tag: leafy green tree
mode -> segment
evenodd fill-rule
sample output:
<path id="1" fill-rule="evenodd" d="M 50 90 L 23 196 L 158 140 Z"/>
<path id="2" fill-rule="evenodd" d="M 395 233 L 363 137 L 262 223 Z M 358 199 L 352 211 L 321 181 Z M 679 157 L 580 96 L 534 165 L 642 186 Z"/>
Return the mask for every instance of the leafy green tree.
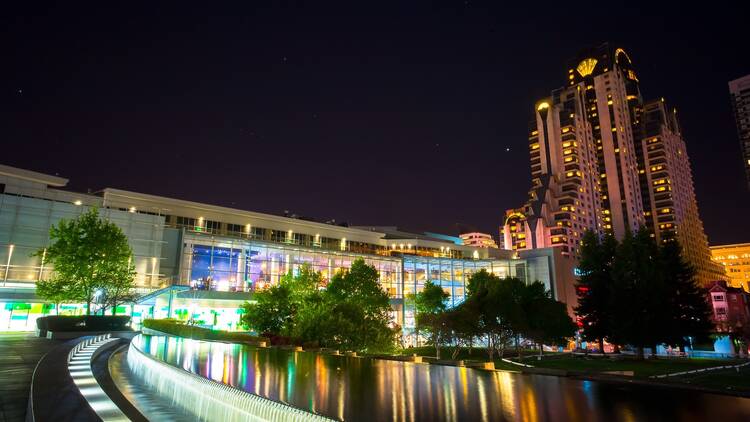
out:
<path id="1" fill-rule="evenodd" d="M 543 344 L 563 344 L 575 334 L 576 326 L 568 314 L 566 305 L 553 299 L 542 283 L 535 282 L 526 286 L 522 302 L 526 323 L 523 333 L 524 337 L 534 341 L 538 344 L 540 356 L 541 357 Z"/>
<path id="2" fill-rule="evenodd" d="M 454 308 L 444 312 L 448 342 L 452 344 L 451 359 L 457 359 L 462 347 L 471 347 L 473 343 L 473 339 L 481 335 L 479 328 L 479 320 L 480 314 L 476 304 L 479 302 L 474 301 L 470 302 L 466 302 Z"/>
<path id="3" fill-rule="evenodd" d="M 714 328 L 711 318 L 712 312 L 706 298 L 707 293 L 697 285 L 695 278 L 695 269 L 683 259 L 681 247 L 675 239 L 665 243 L 661 248 L 662 269 L 668 293 L 665 298 L 670 316 L 670 324 L 665 342 L 684 350 L 684 346 L 688 343 L 688 337 L 692 337 L 699 342 L 706 342 Z"/>
<path id="4" fill-rule="evenodd" d="M 613 298 L 612 287 L 612 267 L 617 247 L 617 243 L 613 236 L 607 234 L 602 241 L 597 234 L 590 230 L 585 232 L 582 239 L 579 264 L 580 275 L 576 288 L 578 299 L 578 305 L 575 310 L 580 319 L 583 328 L 582 336 L 586 341 L 598 341 L 600 351 L 604 354 L 604 340 L 612 334 L 612 302 Z"/>
<path id="5" fill-rule="evenodd" d="M 396 332 L 390 325 L 390 314 L 391 309 L 388 295 L 381 287 L 377 270 L 373 267 L 367 264 L 361 258 L 354 261 L 350 269 L 339 271 L 332 279 L 324 293 L 324 299 L 329 305 L 330 312 L 328 316 L 335 329 L 330 342 L 352 351 L 380 351 L 389 350 L 394 347 Z"/>
<path id="6" fill-rule="evenodd" d="M 337 347 L 355 351 L 381 351 L 393 349 L 396 332 L 390 326 L 390 305 L 388 296 L 380 286 L 378 273 L 374 267 L 366 265 L 363 259 L 357 259 L 349 270 L 342 270 L 335 275 L 326 289 L 321 288 L 322 277 L 307 265 L 301 266 L 296 276 L 291 273 L 284 276 L 278 285 L 254 294 L 254 303 L 243 304 L 242 324 L 262 333 L 290 336 L 296 340 L 321 346 Z"/>
<path id="7" fill-rule="evenodd" d="M 253 302 L 247 302 L 242 305 L 244 312 L 241 317 L 241 323 L 260 334 L 267 334 L 280 335 L 283 329 L 290 324 L 293 316 L 293 311 L 292 303 L 290 298 L 291 294 L 289 287 L 280 284 L 261 291 L 254 292 L 253 297 Z"/>
<path id="8" fill-rule="evenodd" d="M 104 301 L 105 307 L 111 307 L 112 311 L 112 315 L 116 315 L 118 306 L 124 303 L 133 302 L 139 297 L 134 290 L 135 285 L 133 281 L 135 277 L 135 273 L 134 269 L 132 269 L 130 277 L 115 279 L 111 280 L 104 289 Z"/>
<path id="9" fill-rule="evenodd" d="M 44 299 L 57 300 L 82 301 L 86 303 L 87 314 L 91 313 L 91 305 L 98 290 L 104 292 L 108 289 L 122 291 L 133 288 L 134 269 L 131 262 L 132 252 L 125 235 L 116 225 L 108 221 L 101 219 L 97 209 L 93 208 L 74 220 L 62 220 L 50 229 L 51 246 L 47 247 L 46 254 L 42 249 L 35 254 L 39 256 L 45 255 L 45 261 L 53 265 L 56 281 L 42 287 L 41 295 L 52 294 Z"/>
<path id="10" fill-rule="evenodd" d="M 417 315 L 416 319 L 417 325 L 417 332 L 423 331 L 427 331 L 430 343 L 436 348 L 436 357 L 440 359 L 440 350 L 441 344 L 445 341 L 447 334 L 446 321 L 443 314 L 446 309 L 445 300 L 450 296 L 439 285 L 427 280 L 422 291 L 415 295 L 414 300 Z"/>
<path id="11" fill-rule="evenodd" d="M 292 330 L 290 332 L 291 336 L 307 343 L 311 343 L 319 346 L 326 345 L 333 336 L 334 328 L 330 319 L 330 306 L 323 292 L 319 291 L 315 291 L 306 296 L 301 306 L 297 309 Z"/>
<path id="12" fill-rule="evenodd" d="M 466 296 L 470 297 L 485 291 L 490 284 L 498 282 L 500 279 L 496 276 L 485 269 L 481 269 L 481 270 L 472 274 L 469 278 L 466 284 Z"/>
<path id="13" fill-rule="evenodd" d="M 291 301 L 294 305 L 298 306 L 310 296 L 318 291 L 322 285 L 322 277 L 320 272 L 314 271 L 310 264 L 306 263 L 300 266 L 296 276 L 290 271 L 280 279 L 280 284 L 289 288 Z"/>
<path id="14" fill-rule="evenodd" d="M 429 313 L 433 314 L 443 312 L 447 307 L 445 302 L 448 298 L 449 294 L 443 290 L 443 288 L 431 281 L 427 281 L 424 285 L 423 290 L 415 295 L 415 306 L 418 314 L 424 314 Z"/>
<path id="15" fill-rule="evenodd" d="M 459 306 L 464 307 L 473 307 L 478 316 L 477 321 L 477 329 L 480 336 L 484 338 L 488 357 L 491 361 L 497 351 L 502 356 L 507 345 L 521 330 L 525 323 L 521 301 L 524 288 L 524 283 L 517 279 L 509 278 L 503 280 L 485 270 L 481 270 L 472 275 L 467 283 L 468 298 Z"/>
<path id="16" fill-rule="evenodd" d="M 243 304 L 244 313 L 241 319 L 243 325 L 249 327 L 259 333 L 297 337 L 300 331 L 295 328 L 299 315 L 304 314 L 309 320 L 310 310 L 305 310 L 308 301 L 314 300 L 319 296 L 319 292 L 322 282 L 322 278 L 319 272 L 314 271 L 308 263 L 300 266 L 296 275 L 291 271 L 281 277 L 279 284 L 262 291 L 254 292 L 253 297 L 254 301 Z M 306 330 L 313 328 L 309 325 Z"/>
<path id="17" fill-rule="evenodd" d="M 56 312 L 59 316 L 59 304 L 71 299 L 75 294 L 69 291 L 72 284 L 56 276 L 54 276 L 46 280 L 39 280 L 36 284 L 36 295 L 54 304 Z"/>

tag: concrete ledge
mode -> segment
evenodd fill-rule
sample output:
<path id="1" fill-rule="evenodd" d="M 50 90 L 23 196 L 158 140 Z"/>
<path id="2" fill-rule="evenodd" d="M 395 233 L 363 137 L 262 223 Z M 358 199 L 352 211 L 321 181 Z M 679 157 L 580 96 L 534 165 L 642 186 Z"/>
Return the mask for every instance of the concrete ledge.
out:
<path id="1" fill-rule="evenodd" d="M 468 367 L 478 369 L 491 370 L 495 370 L 495 366 L 493 362 L 471 361 L 469 362 L 465 362 L 465 366 Z"/>
<path id="2" fill-rule="evenodd" d="M 422 356 L 414 355 L 401 355 L 379 354 L 367 354 L 361 356 L 364 357 L 383 360 L 387 360 L 405 362 L 422 363 L 424 359 Z"/>
<path id="3" fill-rule="evenodd" d="M 449 366 L 456 366 L 461 367 L 466 366 L 465 361 L 463 360 L 439 359 L 429 356 L 423 356 L 422 359 L 423 362 L 431 364 Z"/>
<path id="4" fill-rule="evenodd" d="M 233 421 L 252 420 L 311 422 L 326 421 L 331 420 L 326 417 L 276 401 L 256 395 L 240 389 L 205 378 L 176 366 L 171 365 L 141 351 L 132 341 L 127 354 L 127 363 L 134 376 L 153 389 L 154 393 L 169 400 L 177 407 L 196 416 L 196 419 L 205 419 L 204 415 L 210 415 L 211 420 Z"/>

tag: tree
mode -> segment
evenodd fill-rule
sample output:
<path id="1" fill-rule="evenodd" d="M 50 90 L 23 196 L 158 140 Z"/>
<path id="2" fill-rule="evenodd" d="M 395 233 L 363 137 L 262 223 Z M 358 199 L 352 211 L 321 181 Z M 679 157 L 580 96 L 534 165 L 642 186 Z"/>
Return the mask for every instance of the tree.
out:
<path id="1" fill-rule="evenodd" d="M 668 295 L 666 296 L 668 311 L 670 315 L 670 325 L 665 342 L 684 350 L 684 346 L 688 343 L 688 337 L 692 337 L 699 342 L 706 342 L 714 328 L 711 318 L 712 311 L 706 299 L 707 293 L 697 285 L 695 278 L 695 269 L 683 259 L 681 247 L 676 240 L 669 240 L 661 248 L 662 269 Z"/>
<path id="2" fill-rule="evenodd" d="M 465 302 L 454 308 L 444 312 L 446 325 L 447 341 L 452 344 L 453 348 L 450 358 L 455 360 L 460 352 L 462 347 L 472 347 L 473 339 L 481 335 L 479 328 L 479 311 L 475 305 L 479 302 L 474 301 L 472 302 Z"/>
<path id="3" fill-rule="evenodd" d="M 300 266 L 296 277 L 291 270 L 280 279 L 280 284 L 289 288 L 290 300 L 298 307 L 306 298 L 318 291 L 322 285 L 322 277 L 320 272 L 314 271 L 310 264 L 306 263 Z"/>
<path id="4" fill-rule="evenodd" d="M 604 340 L 612 334 L 612 302 L 613 298 L 612 289 L 612 270 L 617 244 L 613 236 L 607 234 L 602 241 L 597 234 L 589 230 L 584 233 L 581 244 L 579 266 L 580 275 L 576 288 L 578 299 L 578 304 L 575 310 L 580 319 L 582 326 L 582 336 L 586 341 L 598 341 L 600 351 L 604 354 Z"/>
<path id="5" fill-rule="evenodd" d="M 59 316 L 59 304 L 65 302 L 75 295 L 69 291 L 71 284 L 57 276 L 53 276 L 47 280 L 39 280 L 36 284 L 36 295 L 54 304 L 56 312 Z"/>
<path id="6" fill-rule="evenodd" d="M 301 266 L 296 276 L 291 272 L 285 275 L 278 285 L 254 294 L 254 303 L 244 303 L 243 324 L 261 333 L 290 336 L 296 341 L 324 346 L 337 347 L 355 351 L 383 351 L 393 349 L 396 331 L 390 327 L 390 304 L 388 296 L 380 286 L 378 272 L 361 259 L 356 259 L 350 269 L 337 272 L 326 289 L 322 289 L 321 276 L 308 265 Z"/>
<path id="7" fill-rule="evenodd" d="M 86 313 L 90 314 L 92 302 L 97 291 L 105 292 L 109 289 L 124 291 L 133 287 L 134 269 L 132 263 L 132 251 L 123 232 L 115 224 L 101 219 L 96 208 L 92 209 L 73 220 L 62 220 L 50 229 L 50 237 L 52 244 L 47 249 L 38 251 L 36 255 L 40 256 L 44 255 L 47 262 L 53 265 L 56 281 L 43 287 L 42 294 L 51 294 L 50 288 L 56 288 L 60 295 L 47 296 L 52 300 L 82 301 L 86 303 Z"/>
<path id="8" fill-rule="evenodd" d="M 133 290 L 135 286 L 133 281 L 135 276 L 135 271 L 132 269 L 130 277 L 111 280 L 104 289 L 104 299 L 105 307 L 112 307 L 112 315 L 116 315 L 118 306 L 122 304 L 135 301 L 138 297 L 137 293 Z"/>
<path id="9" fill-rule="evenodd" d="M 641 229 L 634 235 L 628 231 L 617 249 L 613 269 L 612 298 L 613 318 L 613 340 L 621 344 L 630 344 L 636 347 L 638 359 L 644 358 L 644 347 L 654 347 L 666 338 L 669 327 L 669 307 L 663 305 L 669 293 L 665 286 L 658 246 L 647 229 Z"/>
<path id="10" fill-rule="evenodd" d="M 350 269 L 337 272 L 324 292 L 324 300 L 329 304 L 330 310 L 328 317 L 332 325 L 332 338 L 328 339 L 332 343 L 354 351 L 383 351 L 392 349 L 395 342 L 396 331 L 390 326 L 390 314 L 391 309 L 388 295 L 380 286 L 378 273 L 375 268 L 366 264 L 363 259 L 359 258 L 354 261 Z"/>
<path id="11" fill-rule="evenodd" d="M 493 360 L 496 351 L 502 356 L 507 345 L 519 332 L 524 323 L 524 317 L 521 305 L 521 298 L 524 287 L 524 283 L 514 278 L 507 278 L 503 280 L 485 270 L 481 270 L 471 276 L 467 284 L 468 298 L 459 306 L 464 307 L 473 307 L 477 315 L 477 331 L 486 341 L 486 349 L 489 360 Z"/>
<path id="12" fill-rule="evenodd" d="M 319 272 L 314 271 L 309 264 L 302 264 L 296 276 L 291 270 L 281 277 L 279 284 L 262 291 L 256 291 L 253 295 L 254 303 L 247 303 L 243 304 L 244 313 L 241 319 L 242 324 L 253 329 L 257 332 L 275 335 L 296 336 L 295 324 L 306 305 L 308 300 L 312 300 L 314 295 L 319 295 L 319 289 L 322 283 L 322 278 Z M 305 329 L 312 329 L 311 325 Z M 305 315 L 309 317 L 309 312 Z"/>
<path id="13" fill-rule="evenodd" d="M 538 344 L 540 357 L 541 358 L 543 344 L 562 344 L 575 334 L 576 326 L 568 314 L 566 305 L 553 299 L 542 283 L 536 281 L 526 286 L 522 302 L 526 323 L 526 327 L 522 334 L 526 338 L 533 340 Z"/>
<path id="14" fill-rule="evenodd" d="M 440 360 L 440 347 L 446 336 L 446 322 L 444 314 L 446 307 L 445 300 L 450 296 L 439 285 L 427 280 L 422 291 L 418 293 L 414 296 L 414 301 L 417 314 L 416 320 L 417 324 L 417 331 L 419 334 L 421 328 L 428 332 L 429 340 L 436 350 L 436 357 Z"/>
<path id="15" fill-rule="evenodd" d="M 289 287 L 282 285 L 276 285 L 262 291 L 254 292 L 253 296 L 254 302 L 247 302 L 242 305 L 244 312 L 241 317 L 241 323 L 260 334 L 267 334 L 280 335 L 282 331 L 290 322 L 293 315 L 292 310 L 292 306 L 290 298 L 291 294 Z"/>

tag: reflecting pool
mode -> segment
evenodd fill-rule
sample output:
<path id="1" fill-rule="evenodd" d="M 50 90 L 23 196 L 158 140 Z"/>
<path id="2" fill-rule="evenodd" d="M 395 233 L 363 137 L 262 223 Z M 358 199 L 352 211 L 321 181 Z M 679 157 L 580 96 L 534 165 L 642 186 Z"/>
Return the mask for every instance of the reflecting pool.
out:
<path id="1" fill-rule="evenodd" d="M 141 335 L 132 340 L 140 350 L 174 366 L 251 393 L 336 419 L 351 421 L 435 421 L 446 420 L 479 421 L 485 420 L 562 421 L 718 420 L 723 421 L 750 420 L 750 399 L 679 390 L 578 380 L 561 377 L 533 375 L 361 358 L 334 356 L 213 342 L 204 342 L 172 337 Z"/>

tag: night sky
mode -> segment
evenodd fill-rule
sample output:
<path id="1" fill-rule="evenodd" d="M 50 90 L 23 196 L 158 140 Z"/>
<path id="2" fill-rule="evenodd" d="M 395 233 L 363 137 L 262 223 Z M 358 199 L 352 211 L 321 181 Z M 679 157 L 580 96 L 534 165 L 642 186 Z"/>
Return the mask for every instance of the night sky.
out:
<path id="1" fill-rule="evenodd" d="M 746 17 L 735 8 L 691 9 L 686 3 L 666 9 L 597 9 L 602 5 L 564 2 L 558 11 L 532 1 L 529 10 L 491 2 L 353 2 L 337 5 L 253 1 L 220 8 L 212 2 L 151 2 L 145 5 L 128 2 L 98 2 L 99 9 L 66 2 L 55 7 L 4 11 L 0 18 L 3 43 L 1 141 L 0 163 L 67 177 L 73 190 L 118 188 L 277 214 L 287 211 L 321 220 L 334 219 L 360 225 L 397 225 L 403 228 L 457 234 L 460 226 L 496 234 L 505 209 L 522 205 L 531 185 L 526 132 L 535 101 L 566 82 L 567 62 L 579 49 L 608 40 L 624 47 L 635 64 L 646 99 L 664 97 L 679 110 L 693 170 L 700 211 L 711 243 L 750 242 L 750 195 L 745 186 L 739 144 L 730 107 L 727 81 L 750 73 L 750 48 L 747 43 Z"/>

